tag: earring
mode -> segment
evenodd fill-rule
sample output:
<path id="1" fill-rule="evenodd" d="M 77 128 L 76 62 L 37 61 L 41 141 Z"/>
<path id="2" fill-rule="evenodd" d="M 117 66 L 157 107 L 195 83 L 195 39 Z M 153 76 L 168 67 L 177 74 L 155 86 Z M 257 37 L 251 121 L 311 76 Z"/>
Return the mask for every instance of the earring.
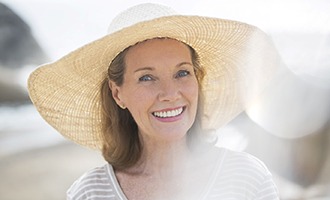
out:
<path id="1" fill-rule="evenodd" d="M 126 109 L 126 106 L 124 105 L 119 105 L 120 108 L 125 109 Z"/>

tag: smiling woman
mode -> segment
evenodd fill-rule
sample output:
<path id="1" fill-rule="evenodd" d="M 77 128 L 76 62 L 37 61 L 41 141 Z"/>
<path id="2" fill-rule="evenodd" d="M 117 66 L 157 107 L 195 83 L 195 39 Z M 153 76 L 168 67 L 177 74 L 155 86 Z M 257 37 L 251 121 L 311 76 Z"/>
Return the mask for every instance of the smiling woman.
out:
<path id="1" fill-rule="evenodd" d="M 74 183 L 68 191 L 68 199 L 223 199 L 259 199 L 269 200 L 278 199 L 277 189 L 268 170 L 260 160 L 246 153 L 232 151 L 214 146 L 216 136 L 209 133 L 222 127 L 242 111 L 253 95 L 260 92 L 276 70 L 279 63 L 278 56 L 274 47 L 265 34 L 255 27 L 239 22 L 213 18 L 179 15 L 167 7 L 154 4 L 141 4 L 126 10 L 112 21 L 108 35 L 81 48 L 53 63 L 44 65 L 31 74 L 29 81 L 29 89 L 31 98 L 41 115 L 64 136 L 82 145 L 101 150 L 107 164 L 89 171 Z"/>
<path id="2" fill-rule="evenodd" d="M 129 48 L 126 52 L 124 61 L 118 63 L 125 63 L 120 68 L 125 71 L 125 75 L 119 79 L 123 79 L 122 84 L 119 85 L 110 78 L 110 86 L 112 94 L 105 95 L 104 98 L 113 98 L 118 105 L 125 105 L 126 110 L 119 110 L 119 112 L 129 112 L 132 116 L 130 124 L 136 124 L 139 128 L 134 133 L 130 128 L 127 134 L 130 138 L 133 133 L 137 136 L 135 138 L 150 136 L 162 142 L 178 139 L 182 139 L 194 122 L 197 110 L 198 92 L 198 83 L 195 72 L 192 59 L 191 52 L 186 45 L 178 41 L 170 39 L 153 39 L 138 44 Z M 118 132 L 118 136 L 122 132 L 122 128 L 115 130 L 110 128 L 111 131 L 105 132 L 105 138 L 113 132 Z M 137 139 L 134 143 L 115 148 L 126 148 L 132 146 L 139 146 L 140 142 Z M 109 104 L 104 104 L 106 112 L 113 112 L 112 109 L 108 109 Z M 121 158 L 134 156 L 131 154 L 124 156 L 117 156 Z M 139 157 L 128 159 L 136 161 Z M 109 68 L 118 68 L 111 64 Z M 109 162 L 118 167 L 120 167 L 109 160 Z M 141 142 L 147 142 L 145 137 Z M 111 118 L 105 121 L 111 122 Z M 126 123 L 121 122 L 123 127 Z M 106 141 L 113 141 L 113 138 Z M 107 103 L 112 101 L 105 100 Z M 119 116 L 113 117 L 118 119 Z M 111 73 L 108 77 L 112 77 Z"/>
<path id="3" fill-rule="evenodd" d="M 187 118 L 190 116 L 190 122 L 181 135 L 186 133 L 194 121 L 197 109 L 198 85 L 197 76 L 201 80 L 204 73 L 199 65 L 197 54 L 192 48 L 178 41 L 171 39 L 159 38 L 140 43 L 132 47 L 126 49 L 114 58 L 109 68 L 108 73 L 110 81 L 106 79 L 103 84 L 103 104 L 107 119 L 104 128 L 103 137 L 107 138 L 103 150 L 104 156 L 107 161 L 118 168 L 125 168 L 130 166 L 136 162 L 140 157 L 142 148 L 139 138 L 139 131 L 136 123 L 140 123 L 141 127 L 152 122 L 153 127 L 143 131 L 146 132 L 156 133 L 155 135 L 162 136 L 161 127 L 165 125 L 174 131 L 173 136 L 179 137 L 180 129 L 177 129 L 172 122 L 183 123 L 183 117 Z M 193 108 L 188 107 L 186 95 L 193 101 Z M 163 130 L 164 138 L 158 138 L 161 140 L 166 139 L 166 135 L 169 136 L 170 132 Z M 117 104 L 123 109 L 113 109 Z M 126 128 L 129 123 L 132 127 Z M 113 92 L 109 90 L 108 84 Z M 132 150 L 125 150 L 128 148 L 132 148 Z"/>

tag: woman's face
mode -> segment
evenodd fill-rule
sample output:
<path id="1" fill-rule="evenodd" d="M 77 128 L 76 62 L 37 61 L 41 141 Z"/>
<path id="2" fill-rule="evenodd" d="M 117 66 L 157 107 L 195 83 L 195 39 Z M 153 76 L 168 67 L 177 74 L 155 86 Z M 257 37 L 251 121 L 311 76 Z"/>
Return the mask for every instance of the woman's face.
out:
<path id="1" fill-rule="evenodd" d="M 125 59 L 126 69 L 124 76 L 124 81 L 122 85 L 118 86 L 111 84 L 114 98 L 119 105 L 125 105 L 132 115 L 136 122 L 143 139 L 150 138 L 165 141 L 173 141 L 183 138 L 194 122 L 196 116 L 198 100 L 198 83 L 195 75 L 189 48 L 184 44 L 172 39 L 151 39 L 138 44 L 128 49 Z"/>

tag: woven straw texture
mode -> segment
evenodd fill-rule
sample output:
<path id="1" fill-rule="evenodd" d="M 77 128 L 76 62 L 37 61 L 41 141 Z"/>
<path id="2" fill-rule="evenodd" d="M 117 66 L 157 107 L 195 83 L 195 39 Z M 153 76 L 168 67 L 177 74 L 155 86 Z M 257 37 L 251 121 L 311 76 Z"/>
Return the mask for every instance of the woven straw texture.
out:
<path id="1" fill-rule="evenodd" d="M 174 15 L 166 16 L 128 25 L 122 29 L 115 26 L 110 34 L 78 49 L 57 61 L 40 67 L 31 74 L 28 84 L 30 97 L 43 118 L 60 133 L 69 139 L 81 145 L 96 149 L 102 149 L 101 123 L 105 123 L 102 118 L 100 90 L 102 81 L 107 77 L 107 68 L 114 57 L 127 47 L 150 38 L 165 37 L 173 38 L 192 46 L 200 56 L 201 65 L 205 69 L 206 74 L 201 91 L 203 95 L 202 103 L 203 105 L 202 122 L 204 129 L 218 129 L 227 123 L 240 113 L 255 96 L 260 93 L 280 64 L 278 55 L 271 41 L 262 31 L 255 27 L 247 24 L 233 21 L 207 17 Z M 132 15 L 139 13 L 128 12 Z"/>

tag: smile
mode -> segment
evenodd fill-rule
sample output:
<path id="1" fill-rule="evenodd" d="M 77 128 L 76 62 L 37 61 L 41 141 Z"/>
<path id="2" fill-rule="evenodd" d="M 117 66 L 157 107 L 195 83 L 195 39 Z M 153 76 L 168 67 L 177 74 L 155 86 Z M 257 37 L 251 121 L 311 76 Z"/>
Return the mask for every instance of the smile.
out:
<path id="1" fill-rule="evenodd" d="M 183 112 L 184 108 L 182 107 L 179 108 L 174 110 L 165 111 L 155 112 L 151 113 L 156 117 L 162 118 L 166 118 L 175 117 L 179 115 Z"/>

